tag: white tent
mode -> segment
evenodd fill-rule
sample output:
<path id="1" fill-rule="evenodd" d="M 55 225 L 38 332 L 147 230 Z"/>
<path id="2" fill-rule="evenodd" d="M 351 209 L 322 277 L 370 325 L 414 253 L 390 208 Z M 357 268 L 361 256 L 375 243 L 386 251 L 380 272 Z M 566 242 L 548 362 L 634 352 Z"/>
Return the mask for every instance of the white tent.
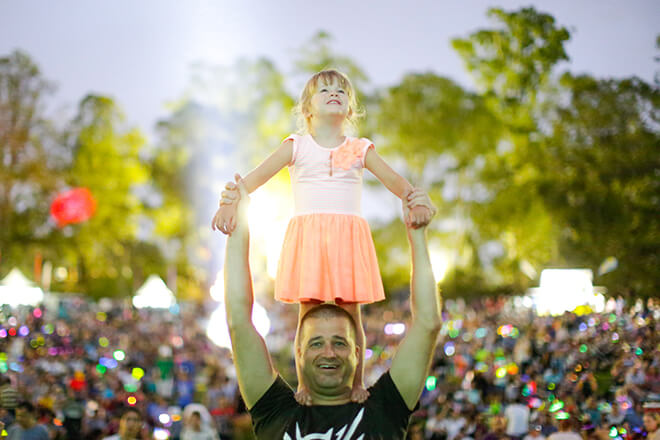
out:
<path id="1" fill-rule="evenodd" d="M 166 309 L 176 304 L 176 301 L 172 291 L 168 288 L 162 279 L 156 275 L 150 275 L 143 285 L 137 290 L 136 294 L 133 298 L 133 305 L 137 308 L 157 308 Z"/>
<path id="2" fill-rule="evenodd" d="M 14 268 L 9 273 L 0 283 L 0 304 L 7 304 L 11 306 L 27 305 L 36 306 L 42 302 L 44 297 L 43 291 L 34 283 L 25 277 L 18 268 Z"/>

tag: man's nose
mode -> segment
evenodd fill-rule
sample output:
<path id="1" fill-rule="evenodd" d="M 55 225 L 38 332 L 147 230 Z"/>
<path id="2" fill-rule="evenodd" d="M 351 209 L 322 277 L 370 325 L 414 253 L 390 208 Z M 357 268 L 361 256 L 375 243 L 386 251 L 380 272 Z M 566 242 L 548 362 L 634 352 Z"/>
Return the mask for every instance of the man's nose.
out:
<path id="1" fill-rule="evenodd" d="M 327 357 L 333 357 L 335 356 L 335 352 L 333 344 L 325 344 L 323 350 L 323 355 Z"/>

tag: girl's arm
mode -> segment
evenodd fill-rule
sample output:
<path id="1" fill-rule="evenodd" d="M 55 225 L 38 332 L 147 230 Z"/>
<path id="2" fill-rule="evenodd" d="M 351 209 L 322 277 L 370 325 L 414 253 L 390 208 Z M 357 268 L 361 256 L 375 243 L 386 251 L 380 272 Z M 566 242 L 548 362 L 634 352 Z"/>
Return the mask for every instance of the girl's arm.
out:
<path id="1" fill-rule="evenodd" d="M 414 228 L 425 226 L 429 223 L 434 213 L 423 205 L 419 205 L 412 201 L 409 197 L 413 191 L 413 187 L 407 180 L 392 169 L 376 152 L 373 148 L 368 148 L 365 159 L 365 167 L 377 177 L 389 190 L 403 201 L 411 209 L 407 212 L 404 212 L 404 221 Z"/>
<path id="2" fill-rule="evenodd" d="M 394 194 L 402 200 L 410 193 L 413 188 L 409 182 L 390 167 L 377 153 L 373 148 L 368 148 L 365 159 L 365 167 L 372 173 Z"/>
<path id="3" fill-rule="evenodd" d="M 269 156 L 258 166 L 247 175 L 243 180 L 249 194 L 265 183 L 291 161 L 293 153 L 293 140 L 287 139 Z M 212 230 L 219 230 L 225 234 L 231 234 L 236 225 L 236 201 L 240 198 L 237 188 L 233 183 L 229 182 L 225 187 L 226 190 L 222 192 L 222 197 L 219 204 L 219 207 L 214 216 L 212 222 Z"/>
<path id="4" fill-rule="evenodd" d="M 248 193 L 251 193 L 269 180 L 286 165 L 291 162 L 293 151 L 293 140 L 287 139 L 269 156 L 258 166 L 244 177 L 243 181 L 244 181 Z"/>

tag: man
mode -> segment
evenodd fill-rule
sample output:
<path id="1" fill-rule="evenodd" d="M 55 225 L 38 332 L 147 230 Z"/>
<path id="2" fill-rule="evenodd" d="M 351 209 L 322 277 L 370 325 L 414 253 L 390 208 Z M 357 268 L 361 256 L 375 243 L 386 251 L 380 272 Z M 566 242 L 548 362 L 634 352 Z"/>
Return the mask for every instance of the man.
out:
<path id="1" fill-rule="evenodd" d="M 126 407 L 121 416 L 119 424 L 119 430 L 117 434 L 104 438 L 104 440 L 134 440 L 139 439 L 143 422 L 142 414 L 137 408 L 131 407 Z"/>
<path id="2" fill-rule="evenodd" d="M 24 401 L 17 404 L 15 411 L 15 422 L 7 431 L 8 435 L 7 440 L 49 440 L 48 430 L 43 425 L 37 424 L 36 414 L 34 406 L 30 402 Z"/>
<path id="3" fill-rule="evenodd" d="M 439 296 L 433 276 L 426 242 L 425 229 L 408 229 L 408 236 L 412 251 L 413 270 L 411 296 L 412 322 L 392 361 L 390 369 L 369 389 L 370 397 L 362 404 L 351 402 L 350 395 L 360 347 L 355 344 L 356 327 L 350 315 L 338 306 L 323 305 L 309 311 L 301 321 L 295 358 L 312 399 L 312 406 L 301 406 L 296 402 L 293 391 L 276 372 L 264 341 L 251 322 L 253 299 L 252 283 L 248 259 L 249 237 L 246 213 L 247 192 L 239 175 L 237 181 L 240 194 L 236 228 L 227 241 L 225 264 L 225 302 L 235 364 L 240 391 L 253 419 L 253 423 L 258 440 L 321 438 L 349 440 L 356 439 L 403 439 L 411 413 L 416 407 L 426 379 L 441 323 Z M 418 190 L 412 196 L 423 205 L 433 209 L 425 193 Z"/>

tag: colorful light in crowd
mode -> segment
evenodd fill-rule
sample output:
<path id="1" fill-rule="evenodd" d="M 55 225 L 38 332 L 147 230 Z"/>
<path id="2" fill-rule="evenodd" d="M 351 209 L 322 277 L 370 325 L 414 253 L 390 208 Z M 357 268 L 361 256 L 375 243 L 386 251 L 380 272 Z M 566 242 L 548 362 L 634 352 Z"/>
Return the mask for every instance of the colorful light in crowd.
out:
<path id="1" fill-rule="evenodd" d="M 158 417 L 159 422 L 164 425 L 170 423 L 171 419 L 168 413 L 161 413 Z"/>
<path id="2" fill-rule="evenodd" d="M 137 402 L 137 401 L 136 397 L 132 396 L 129 396 L 127 399 L 127 403 L 132 406 L 134 406 Z"/>
<path id="3" fill-rule="evenodd" d="M 28 327 L 25 325 L 24 325 L 20 327 L 18 332 L 19 336 L 25 337 L 25 336 L 29 335 L 30 332 Z"/>
<path id="4" fill-rule="evenodd" d="M 99 340 L 99 345 L 102 347 L 107 347 L 109 344 L 109 340 L 105 337 L 100 337 Z"/>
<path id="5" fill-rule="evenodd" d="M 504 367 L 500 367 L 499 369 L 498 367 L 495 373 L 495 374 L 497 378 L 503 378 L 505 377 L 507 373 L 505 368 Z"/>
<path id="6" fill-rule="evenodd" d="M 585 345 L 587 344 L 581 344 L 581 345 L 579 349 L 580 353 L 586 353 L 588 349 L 589 348 Z"/>
<path id="7" fill-rule="evenodd" d="M 556 415 L 555 414 L 555 419 L 560 420 L 566 420 L 570 418 L 570 414 L 568 412 L 564 411 L 558 411 Z"/>
<path id="8" fill-rule="evenodd" d="M 556 400 L 551 404 L 549 408 L 549 412 L 556 412 L 564 408 L 564 402 L 560 400 Z"/>
<path id="9" fill-rule="evenodd" d="M 446 355 L 451 357 L 452 356 L 455 354 L 455 347 L 454 343 L 450 341 L 451 342 L 447 342 L 444 346 L 444 352 Z"/>
<path id="10" fill-rule="evenodd" d="M 134 367 L 132 370 L 131 374 L 134 379 L 139 380 L 143 377 L 145 373 L 143 369 L 138 367 Z"/>
<path id="11" fill-rule="evenodd" d="M 125 358 L 125 352 L 122 350 L 115 350 L 113 353 L 113 357 L 118 361 L 123 361 Z"/>
<path id="12" fill-rule="evenodd" d="M 33 311 L 33 316 L 36 318 L 41 318 L 42 316 L 42 312 L 40 308 L 35 308 Z"/>
<path id="13" fill-rule="evenodd" d="M 118 365 L 117 361 L 114 359 L 105 357 L 101 357 L 99 360 L 99 364 L 107 368 L 112 369 L 116 368 Z"/>
<path id="14" fill-rule="evenodd" d="M 156 440 L 166 440 L 170 438 L 170 433 L 167 429 L 159 428 L 154 428 L 153 434 L 153 438 Z"/>
<path id="15" fill-rule="evenodd" d="M 95 212 L 97 204 L 90 190 L 86 188 L 75 188 L 58 194 L 51 204 L 50 209 L 51 216 L 55 219 L 58 227 L 63 227 L 69 224 L 77 224 L 85 221 L 91 218 Z"/>
<path id="16" fill-rule="evenodd" d="M 437 384 L 437 378 L 434 376 L 428 376 L 425 382 L 425 386 L 428 391 L 432 391 L 436 388 Z"/>
<path id="17" fill-rule="evenodd" d="M 396 323 L 389 323 L 384 326 L 384 333 L 387 335 L 401 335 L 405 333 L 406 327 L 404 323 L 398 322 L 394 322 Z"/>

